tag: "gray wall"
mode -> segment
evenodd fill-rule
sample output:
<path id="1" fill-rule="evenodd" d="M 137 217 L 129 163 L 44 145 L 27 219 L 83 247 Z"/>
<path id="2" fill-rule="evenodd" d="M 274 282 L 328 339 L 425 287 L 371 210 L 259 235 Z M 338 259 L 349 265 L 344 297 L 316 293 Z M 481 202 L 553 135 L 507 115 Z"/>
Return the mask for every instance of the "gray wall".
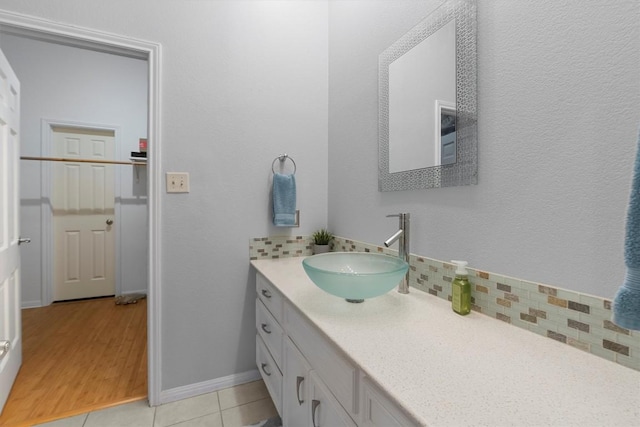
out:
<path id="1" fill-rule="evenodd" d="M 625 218 L 640 115 L 640 3 L 636 0 L 612 1 L 600 0 L 578 1 L 478 0 L 478 78 L 479 182 L 476 186 L 387 193 L 377 192 L 377 55 L 439 5 L 439 1 L 355 0 L 329 2 L 329 226 L 337 234 L 368 242 L 381 242 L 395 230 L 397 220 L 386 219 L 385 214 L 403 211 L 412 212 L 412 252 L 441 260 L 466 259 L 476 268 L 611 298 L 624 276 L 623 247 Z"/>
<path id="2" fill-rule="evenodd" d="M 163 194 L 160 203 L 162 231 L 162 326 L 162 391 L 255 369 L 255 280 L 249 266 L 248 243 L 250 237 L 283 234 L 308 234 L 327 223 L 327 4 L 323 1 L 172 1 L 166 0 L 108 1 L 59 0 L 0 0 L 0 8 L 60 22 L 162 43 L 161 93 L 162 171 L 189 171 L 192 191 L 188 194 Z M 296 229 L 280 229 L 271 225 L 269 198 L 272 159 L 286 151 L 297 163 L 298 202 L 302 225 Z"/>
<path id="3" fill-rule="evenodd" d="M 0 38 L 0 45 L 21 82 L 21 156 L 41 156 L 41 119 L 118 126 L 119 130 L 120 146 L 119 150 L 120 160 L 128 160 L 131 151 L 138 151 L 138 138 L 147 136 L 147 61 L 106 54 L 3 34 Z M 120 177 L 120 198 L 115 201 L 121 205 L 117 226 L 120 230 L 118 243 L 119 253 L 121 293 L 147 290 L 147 268 L 146 171 L 142 170 L 138 181 L 132 167 L 116 166 L 116 172 Z M 41 215 L 41 203 L 49 204 L 49 200 L 41 200 L 41 162 L 21 161 L 21 234 L 32 238 L 32 244 L 21 246 L 21 255 L 23 268 L 22 285 L 23 306 L 41 306 L 41 286 L 43 274 L 41 267 L 42 222 Z"/>

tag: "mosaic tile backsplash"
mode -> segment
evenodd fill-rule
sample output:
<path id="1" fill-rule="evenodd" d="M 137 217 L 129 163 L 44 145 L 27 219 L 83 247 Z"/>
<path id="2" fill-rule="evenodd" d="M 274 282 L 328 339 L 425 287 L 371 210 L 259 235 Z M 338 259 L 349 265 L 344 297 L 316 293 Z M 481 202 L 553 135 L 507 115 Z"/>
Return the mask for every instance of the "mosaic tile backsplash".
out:
<path id="1" fill-rule="evenodd" d="M 312 240 L 311 236 L 273 236 L 267 237 L 250 239 L 249 249 L 250 253 L 250 260 L 274 258 L 282 258 L 308 256 L 312 254 Z"/>
<path id="2" fill-rule="evenodd" d="M 583 294 L 556 287 L 517 279 L 468 267 L 469 277 L 472 287 L 472 310 L 560 342 L 575 348 L 640 371 L 640 331 L 632 331 L 619 327 L 611 322 L 611 300 Z M 410 254 L 410 287 L 447 300 L 451 300 L 451 283 L 455 275 L 455 267 L 450 263 Z M 286 236 L 282 237 L 254 238 L 250 240 L 250 259 L 278 258 L 308 256 L 312 254 L 312 240 L 310 236 Z M 374 252 L 397 255 L 395 250 L 336 236 L 331 246 L 332 251 Z"/>

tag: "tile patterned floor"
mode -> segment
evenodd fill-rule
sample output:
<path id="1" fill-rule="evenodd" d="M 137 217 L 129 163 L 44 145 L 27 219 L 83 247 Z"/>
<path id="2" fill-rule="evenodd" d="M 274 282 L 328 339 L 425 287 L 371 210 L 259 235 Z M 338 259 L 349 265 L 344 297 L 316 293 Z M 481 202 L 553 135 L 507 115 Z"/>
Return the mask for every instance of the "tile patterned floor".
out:
<path id="1" fill-rule="evenodd" d="M 183 427 L 235 427 L 248 426 L 278 415 L 262 380 L 162 405 L 155 408 L 149 407 L 146 401 L 141 401 L 92 412 L 39 425 L 46 427 L 166 427 L 170 426 Z"/>

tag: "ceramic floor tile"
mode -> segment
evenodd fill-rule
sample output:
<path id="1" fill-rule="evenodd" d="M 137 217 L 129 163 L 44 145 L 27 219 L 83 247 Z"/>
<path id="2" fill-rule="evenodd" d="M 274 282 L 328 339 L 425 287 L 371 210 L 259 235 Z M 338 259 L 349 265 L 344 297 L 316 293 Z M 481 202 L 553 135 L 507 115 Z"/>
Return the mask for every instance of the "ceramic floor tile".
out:
<path id="1" fill-rule="evenodd" d="M 154 418 L 155 408 L 149 407 L 146 401 L 135 402 L 89 413 L 89 414 L 83 427 L 152 427 Z"/>
<path id="2" fill-rule="evenodd" d="M 163 427 L 190 420 L 207 415 L 220 412 L 220 408 L 218 400 L 218 392 L 210 393 L 194 397 L 165 404 L 157 407 L 154 426 L 157 427 Z"/>
<path id="3" fill-rule="evenodd" d="M 259 380 L 219 391 L 220 407 L 223 410 L 238 406 L 263 399 L 269 396 L 269 394 L 263 381 Z"/>
<path id="4" fill-rule="evenodd" d="M 212 414 L 186 421 L 176 424 L 175 424 L 170 427 L 223 427 L 221 414 L 219 413 Z"/>
<path id="5" fill-rule="evenodd" d="M 87 418 L 88 414 L 83 414 L 58 420 L 42 424 L 38 424 L 37 427 L 83 427 L 84 423 Z"/>
<path id="6" fill-rule="evenodd" d="M 250 425 L 277 415 L 277 411 L 270 397 L 250 403 L 229 409 L 222 410 L 222 418 L 224 427 L 240 427 Z"/>
<path id="7" fill-rule="evenodd" d="M 248 425 L 242 427 L 283 427 L 281 418 L 279 416 L 275 416 L 265 420 L 262 420 L 254 424 Z"/>

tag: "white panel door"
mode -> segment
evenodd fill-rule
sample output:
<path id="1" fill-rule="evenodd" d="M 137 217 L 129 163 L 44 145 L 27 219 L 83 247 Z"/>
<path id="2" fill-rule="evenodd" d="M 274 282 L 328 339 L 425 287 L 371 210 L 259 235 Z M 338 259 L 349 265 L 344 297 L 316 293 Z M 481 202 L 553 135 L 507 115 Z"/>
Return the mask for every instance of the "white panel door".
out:
<path id="1" fill-rule="evenodd" d="M 95 163 L 70 162 L 56 162 L 54 169 L 54 184 L 52 194 L 54 240 L 54 301 L 60 301 L 103 296 L 115 294 L 115 231 L 113 226 L 114 220 L 114 165 Z M 54 128 L 54 156 L 70 159 L 113 160 L 115 156 L 114 136 L 113 131 L 61 128 Z"/>
<path id="2" fill-rule="evenodd" d="M 20 258 L 18 246 L 19 232 L 19 122 L 19 83 L 6 58 L 0 50 L 0 414 L 3 408 L 22 362 L 22 354 L 20 296 Z"/>

